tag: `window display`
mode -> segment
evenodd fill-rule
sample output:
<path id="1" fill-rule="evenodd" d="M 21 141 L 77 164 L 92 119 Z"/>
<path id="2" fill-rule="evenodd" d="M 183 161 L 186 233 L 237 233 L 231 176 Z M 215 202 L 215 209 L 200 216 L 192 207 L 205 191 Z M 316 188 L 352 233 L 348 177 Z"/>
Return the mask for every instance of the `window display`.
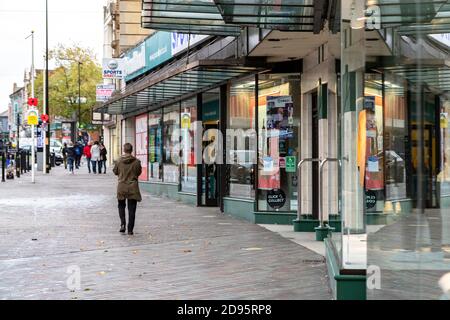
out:
<path id="1" fill-rule="evenodd" d="M 149 149 L 149 181 L 162 181 L 162 123 L 161 124 L 162 114 L 161 109 L 154 111 L 149 113 L 149 143 L 148 141 Z"/>
<path id="2" fill-rule="evenodd" d="M 147 114 L 136 116 L 135 121 L 136 131 L 135 135 L 136 139 L 136 149 L 135 147 L 136 158 L 140 160 L 142 168 L 142 173 L 139 178 L 139 180 L 144 181 L 148 181 L 148 172 L 147 168 L 148 158 L 147 160 L 148 154 L 148 150 L 147 146 L 148 140 L 147 133 L 148 135 L 148 129 L 147 120 L 148 122 Z"/>
<path id="3" fill-rule="evenodd" d="M 229 196 L 239 198 L 254 198 L 255 194 L 254 187 L 254 167 L 256 156 L 256 144 L 257 140 L 255 126 L 255 77 L 253 76 L 240 82 L 232 84 L 230 88 L 229 113 L 227 136 L 228 168 L 228 180 Z"/>
<path id="4" fill-rule="evenodd" d="M 179 156 L 179 152 L 180 124 L 180 104 L 178 103 L 168 107 L 164 107 L 163 112 L 164 112 L 163 119 L 164 124 L 163 129 L 163 138 L 164 142 L 163 155 L 164 153 L 163 162 L 163 181 L 170 183 L 179 183 L 179 165 L 180 161 Z"/>
<path id="5" fill-rule="evenodd" d="M 181 102 L 181 145 L 182 149 L 181 154 L 182 161 L 181 168 L 181 190 L 185 192 L 196 193 L 197 191 L 197 166 L 195 162 L 194 144 L 195 124 L 197 120 L 197 99 L 194 98 L 189 100 Z"/>
<path id="6" fill-rule="evenodd" d="M 299 156 L 299 141 L 298 137 L 300 117 L 300 80 L 298 76 L 292 75 L 261 75 L 259 83 L 258 110 L 258 129 L 259 133 L 258 142 L 258 211 L 295 211 L 297 207 L 297 174 L 294 166 Z M 282 205 L 273 205 L 273 194 L 283 198 Z"/>

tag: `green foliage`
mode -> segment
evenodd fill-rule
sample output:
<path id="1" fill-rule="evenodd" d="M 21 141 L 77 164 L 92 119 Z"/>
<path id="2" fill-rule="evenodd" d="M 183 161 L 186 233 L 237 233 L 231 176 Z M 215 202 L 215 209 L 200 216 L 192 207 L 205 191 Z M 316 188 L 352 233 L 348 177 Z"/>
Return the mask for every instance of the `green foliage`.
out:
<path id="1" fill-rule="evenodd" d="M 91 123 L 91 111 L 96 102 L 96 85 L 102 82 L 101 66 L 96 62 L 94 53 L 89 49 L 73 46 L 69 47 L 59 44 L 57 47 L 49 52 L 49 60 L 55 61 L 56 69 L 49 71 L 49 103 L 51 116 L 63 116 L 61 117 L 76 119 L 78 110 L 79 80 L 80 75 L 80 96 L 87 99 L 86 103 L 81 103 L 80 108 L 81 120 L 81 124 Z M 39 109 L 42 113 L 43 105 L 43 73 L 38 71 L 35 83 L 35 93 L 39 100 Z"/>

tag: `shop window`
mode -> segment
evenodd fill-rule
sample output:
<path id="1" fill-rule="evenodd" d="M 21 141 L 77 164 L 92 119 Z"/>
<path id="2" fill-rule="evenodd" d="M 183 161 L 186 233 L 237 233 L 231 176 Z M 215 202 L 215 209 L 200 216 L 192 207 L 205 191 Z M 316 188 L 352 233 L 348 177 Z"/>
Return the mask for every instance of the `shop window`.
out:
<path id="1" fill-rule="evenodd" d="M 181 102 L 181 143 L 182 147 L 181 156 L 181 190 L 185 192 L 196 193 L 197 191 L 197 167 L 195 161 L 194 142 L 195 126 L 197 119 L 197 99 L 194 98 L 189 100 Z"/>
<path id="2" fill-rule="evenodd" d="M 297 211 L 297 176 L 296 167 L 299 157 L 299 143 L 300 101 L 301 97 L 299 76 L 289 75 L 260 75 L 258 86 L 258 181 L 258 211 Z"/>
<path id="3" fill-rule="evenodd" d="M 149 143 L 148 141 L 149 149 L 149 181 L 162 181 L 162 151 L 163 153 L 162 144 L 162 110 L 160 109 L 149 113 Z"/>
<path id="4" fill-rule="evenodd" d="M 139 176 L 139 180 L 144 181 L 148 181 L 148 172 L 147 168 L 148 158 L 148 150 L 147 146 L 148 138 L 147 136 L 148 132 L 148 124 L 147 126 L 148 121 L 147 114 L 143 114 L 135 118 L 135 137 L 136 143 L 135 150 L 136 158 L 141 161 L 142 171 L 141 175 Z"/>
<path id="5" fill-rule="evenodd" d="M 164 113 L 163 120 L 164 124 L 163 129 L 163 139 L 164 143 L 163 154 L 163 181 L 170 183 L 179 183 L 179 164 L 180 162 L 179 155 L 180 123 L 180 106 L 178 103 L 162 109 Z"/>
<path id="6" fill-rule="evenodd" d="M 384 207 L 384 168 L 383 123 L 383 93 L 382 88 L 383 84 L 381 74 L 365 74 L 365 83 L 364 102 L 363 109 L 359 112 L 358 121 L 359 119 L 358 128 L 360 129 L 358 151 L 358 159 L 360 170 L 360 177 L 361 185 L 363 185 L 366 196 L 366 212 L 382 212 Z"/>
<path id="7" fill-rule="evenodd" d="M 385 157 L 386 201 L 400 200 L 407 198 L 406 179 L 406 155 L 405 137 L 408 136 L 408 130 L 406 118 L 406 98 L 405 93 L 404 80 L 398 79 L 387 73 L 384 84 L 385 102 L 384 128 L 385 132 L 384 136 L 385 140 Z"/>
<path id="8" fill-rule="evenodd" d="M 229 113 L 226 144 L 227 148 L 228 177 L 228 188 L 230 197 L 245 198 L 250 198 L 254 199 L 255 195 L 254 184 L 254 166 L 256 158 L 256 149 L 257 139 L 255 127 L 255 78 L 251 77 L 242 81 L 232 84 L 230 89 L 229 104 Z"/>

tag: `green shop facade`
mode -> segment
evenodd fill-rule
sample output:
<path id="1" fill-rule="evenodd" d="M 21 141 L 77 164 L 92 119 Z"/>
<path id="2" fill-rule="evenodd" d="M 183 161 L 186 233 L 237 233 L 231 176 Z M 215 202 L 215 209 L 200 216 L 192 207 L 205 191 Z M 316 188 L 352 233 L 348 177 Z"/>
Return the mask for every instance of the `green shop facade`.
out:
<path id="1" fill-rule="evenodd" d="M 161 40 L 148 46 L 150 58 L 165 52 L 165 58 L 143 66 L 126 79 L 126 89 L 101 107 L 103 113 L 122 114 L 122 142 L 132 142 L 145 169 L 140 179 L 142 188 L 152 193 L 201 206 L 213 206 L 225 213 L 257 223 L 270 224 L 292 224 L 293 231 L 316 232 L 316 239 L 325 241 L 327 263 L 331 288 L 336 299 L 440 299 L 443 295 L 445 275 L 450 271 L 450 215 L 448 210 L 450 191 L 449 151 L 450 71 L 448 60 L 450 49 L 448 22 L 450 3 L 440 0 L 426 2 L 393 0 L 365 1 L 282 1 L 273 5 L 261 0 L 197 1 L 147 1 L 143 2 L 142 26 L 157 30 L 158 39 L 167 38 L 166 49 L 161 49 Z M 186 13 L 202 15 L 202 19 L 183 19 Z M 222 149 L 210 148 L 220 140 Z M 202 158 L 217 160 L 211 164 Z"/>

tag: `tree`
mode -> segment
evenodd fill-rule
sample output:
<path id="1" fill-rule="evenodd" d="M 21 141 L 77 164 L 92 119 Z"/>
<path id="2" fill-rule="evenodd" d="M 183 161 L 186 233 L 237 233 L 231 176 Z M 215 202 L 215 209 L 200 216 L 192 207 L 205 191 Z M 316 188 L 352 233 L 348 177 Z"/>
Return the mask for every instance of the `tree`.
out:
<path id="1" fill-rule="evenodd" d="M 86 99 L 86 103 L 81 103 L 80 114 L 80 124 L 86 124 L 91 122 L 91 111 L 96 102 L 96 85 L 102 82 L 101 66 L 96 61 L 95 55 L 91 49 L 74 46 L 68 47 L 61 44 L 49 52 L 49 60 L 53 60 L 56 64 L 56 68 L 49 72 L 49 101 L 51 116 L 60 116 L 66 118 L 77 120 L 78 104 L 78 64 L 80 61 L 80 96 Z M 39 108 L 42 113 L 43 97 L 43 76 L 42 72 L 37 72 L 37 77 L 35 83 L 36 95 L 39 99 Z"/>

